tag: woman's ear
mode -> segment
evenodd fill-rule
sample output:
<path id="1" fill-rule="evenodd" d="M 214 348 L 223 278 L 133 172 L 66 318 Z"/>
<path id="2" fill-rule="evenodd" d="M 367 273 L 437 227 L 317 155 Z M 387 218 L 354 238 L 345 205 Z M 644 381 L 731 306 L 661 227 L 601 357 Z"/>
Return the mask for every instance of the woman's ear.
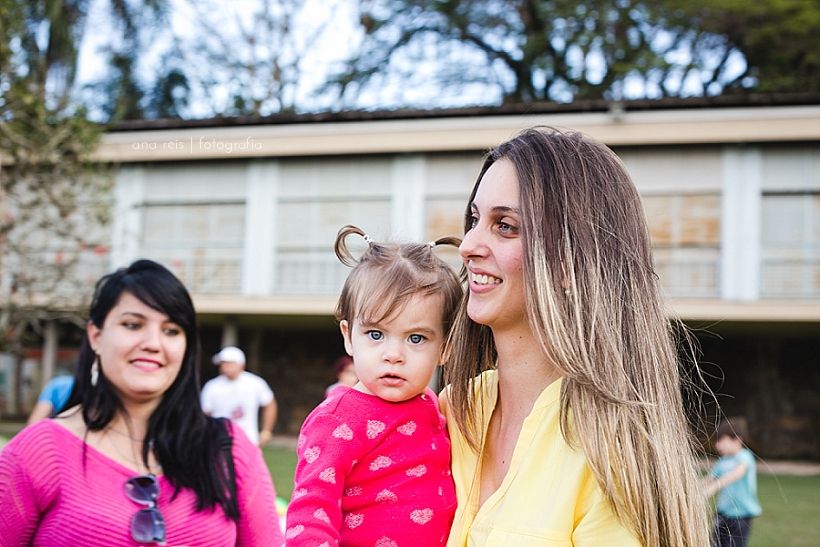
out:
<path id="1" fill-rule="evenodd" d="M 93 322 L 89 320 L 86 329 L 90 347 L 96 353 L 97 348 L 99 344 L 99 337 L 101 333 L 101 329 L 96 326 Z"/>
<path id="2" fill-rule="evenodd" d="M 352 345 L 350 328 L 349 324 L 347 320 L 343 320 L 339 323 L 341 333 L 343 337 L 346 353 L 352 357 L 353 356 L 352 349 Z"/>

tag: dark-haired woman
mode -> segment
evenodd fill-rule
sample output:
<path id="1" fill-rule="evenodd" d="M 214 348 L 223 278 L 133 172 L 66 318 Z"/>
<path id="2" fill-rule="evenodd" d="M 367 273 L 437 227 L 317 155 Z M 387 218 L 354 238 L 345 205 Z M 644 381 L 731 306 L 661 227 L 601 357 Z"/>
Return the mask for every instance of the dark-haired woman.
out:
<path id="1" fill-rule="evenodd" d="M 152 261 L 140 260 L 98 281 L 78 362 L 73 392 L 62 415 L 27 427 L 0 452 L 0 545 L 103 546 L 119 545 L 280 546 L 283 542 L 275 510 L 275 491 L 259 450 L 230 422 L 207 417 L 199 405 L 199 341 L 194 307 L 185 286 L 164 267 Z"/>

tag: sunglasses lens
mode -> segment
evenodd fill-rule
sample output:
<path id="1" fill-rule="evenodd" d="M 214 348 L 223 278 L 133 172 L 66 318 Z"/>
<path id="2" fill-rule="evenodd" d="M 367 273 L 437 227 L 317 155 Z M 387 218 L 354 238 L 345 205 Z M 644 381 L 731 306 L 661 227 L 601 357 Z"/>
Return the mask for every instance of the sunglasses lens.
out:
<path id="1" fill-rule="evenodd" d="M 138 511 L 133 517 L 131 521 L 131 533 L 134 540 L 141 543 L 157 543 L 164 544 L 166 539 L 166 532 L 164 519 L 160 512 L 155 508 L 146 508 Z"/>
<path id="2" fill-rule="evenodd" d="M 133 501 L 144 504 L 152 504 L 156 503 L 159 493 L 159 486 L 155 477 L 150 475 L 144 475 L 129 478 L 125 484 L 125 494 Z"/>

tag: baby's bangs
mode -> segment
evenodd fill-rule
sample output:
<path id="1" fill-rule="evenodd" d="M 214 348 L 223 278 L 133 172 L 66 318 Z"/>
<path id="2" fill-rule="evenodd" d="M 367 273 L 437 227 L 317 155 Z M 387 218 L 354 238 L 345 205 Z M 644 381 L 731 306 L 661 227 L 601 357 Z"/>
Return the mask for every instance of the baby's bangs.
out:
<path id="1" fill-rule="evenodd" d="M 406 270 L 397 272 L 395 268 L 388 272 L 382 272 L 382 275 L 374 276 L 367 285 L 367 291 L 359 290 L 356 296 L 354 315 L 357 321 L 366 324 L 376 324 L 384 321 L 401 310 L 413 296 L 423 296 L 439 292 L 440 284 L 435 275 L 422 275 Z"/>

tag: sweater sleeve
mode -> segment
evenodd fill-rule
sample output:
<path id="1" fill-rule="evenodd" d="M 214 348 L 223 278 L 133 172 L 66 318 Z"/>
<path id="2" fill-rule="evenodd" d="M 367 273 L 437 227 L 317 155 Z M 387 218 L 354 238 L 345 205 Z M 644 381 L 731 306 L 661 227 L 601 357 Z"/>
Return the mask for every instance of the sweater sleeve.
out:
<path id="1" fill-rule="evenodd" d="M 238 504 L 240 513 L 240 519 L 237 525 L 237 547 L 281 547 L 284 542 L 275 505 L 276 492 L 263 458 L 261 450 L 251 442 L 240 428 L 233 426 L 232 430 L 234 439 L 234 446 L 233 450 L 236 472 Z"/>
<path id="2" fill-rule="evenodd" d="M 28 546 L 31 542 L 40 518 L 40 510 L 37 503 L 37 493 L 32 481 L 26 462 L 37 461 L 37 456 L 26 453 L 26 446 L 31 447 L 31 443 L 25 443 L 25 438 L 30 435 L 20 433 L 20 438 L 12 440 L 0 453 L 0 546 L 4 547 L 21 546 Z"/>
<path id="3" fill-rule="evenodd" d="M 333 547 L 339 545 L 342 522 L 341 504 L 346 478 L 350 474 L 360 448 L 351 431 L 338 417 L 328 414 L 319 413 L 308 418 L 303 426 L 297 451 L 298 461 L 295 476 L 294 491 L 287 515 L 286 547 L 319 546 Z"/>

